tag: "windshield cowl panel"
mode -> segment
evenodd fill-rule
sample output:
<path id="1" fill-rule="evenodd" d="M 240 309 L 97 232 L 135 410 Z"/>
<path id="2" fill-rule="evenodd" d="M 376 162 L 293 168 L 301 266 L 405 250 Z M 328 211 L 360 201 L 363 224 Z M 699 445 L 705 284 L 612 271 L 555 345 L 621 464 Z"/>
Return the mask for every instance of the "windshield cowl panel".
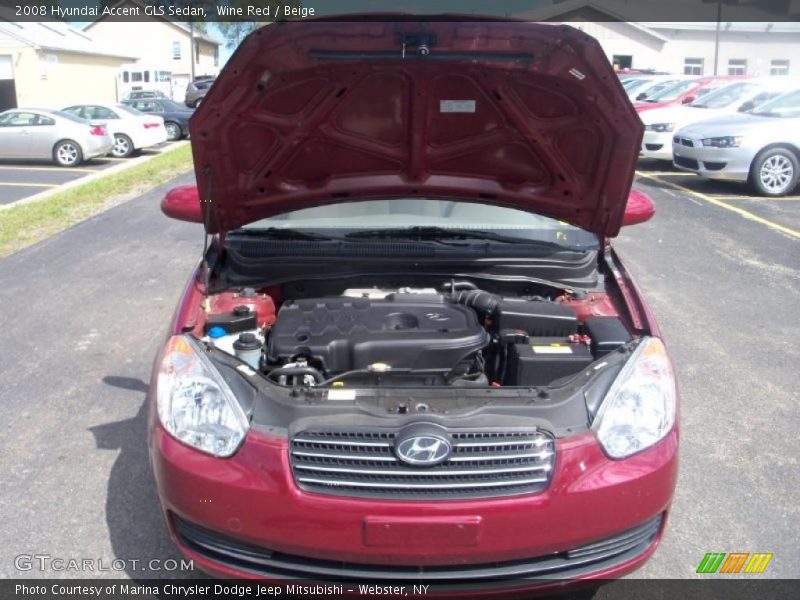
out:
<path id="1" fill-rule="evenodd" d="M 464 245 L 480 243 L 516 244 L 532 244 L 542 248 L 549 245 L 553 250 L 568 249 L 577 250 L 598 248 L 598 240 L 595 235 L 565 222 L 521 210 L 463 201 L 420 198 L 409 198 L 344 202 L 300 210 L 257 221 L 241 229 L 247 232 L 261 232 L 273 238 L 358 241 L 368 239 L 402 239 Z"/>

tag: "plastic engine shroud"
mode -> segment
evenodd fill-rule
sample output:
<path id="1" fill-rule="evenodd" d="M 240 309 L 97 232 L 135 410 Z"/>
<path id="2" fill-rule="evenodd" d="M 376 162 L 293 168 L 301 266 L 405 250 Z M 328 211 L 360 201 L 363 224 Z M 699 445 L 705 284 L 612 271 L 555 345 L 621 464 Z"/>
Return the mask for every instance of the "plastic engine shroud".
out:
<path id="1" fill-rule="evenodd" d="M 435 294 L 396 294 L 379 299 L 336 297 L 287 301 L 280 309 L 276 322 L 269 335 L 268 359 L 271 364 L 280 364 L 301 355 L 319 362 L 325 372 L 331 375 L 365 368 L 376 363 L 386 363 L 393 370 L 409 369 L 447 373 L 472 354 L 489 344 L 490 334 L 481 326 L 473 309 L 449 302 L 445 297 Z"/>

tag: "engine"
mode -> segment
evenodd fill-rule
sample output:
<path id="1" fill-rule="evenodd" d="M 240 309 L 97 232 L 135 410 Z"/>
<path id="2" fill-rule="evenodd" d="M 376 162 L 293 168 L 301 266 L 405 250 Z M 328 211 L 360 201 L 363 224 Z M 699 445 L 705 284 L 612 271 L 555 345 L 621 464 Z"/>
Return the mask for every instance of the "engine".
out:
<path id="1" fill-rule="evenodd" d="M 442 291 L 435 288 L 352 288 L 335 295 L 284 300 L 277 313 L 271 297 L 247 289 L 212 300 L 212 312 L 205 324 L 206 342 L 235 356 L 280 385 L 328 385 L 483 386 L 543 386 L 569 379 L 600 357 L 631 341 L 631 336 L 617 316 L 579 316 L 572 303 L 533 296 L 500 296 L 462 282 L 463 288 Z"/>
<path id="2" fill-rule="evenodd" d="M 309 365 L 330 376 L 351 372 L 387 371 L 432 376 L 444 379 L 468 373 L 473 365 L 476 354 L 490 343 L 490 335 L 479 322 L 476 312 L 468 307 L 450 302 L 442 294 L 392 292 L 383 297 L 328 297 L 285 302 L 278 313 L 276 323 L 270 332 L 267 349 L 267 363 L 281 365 L 302 356 Z"/>

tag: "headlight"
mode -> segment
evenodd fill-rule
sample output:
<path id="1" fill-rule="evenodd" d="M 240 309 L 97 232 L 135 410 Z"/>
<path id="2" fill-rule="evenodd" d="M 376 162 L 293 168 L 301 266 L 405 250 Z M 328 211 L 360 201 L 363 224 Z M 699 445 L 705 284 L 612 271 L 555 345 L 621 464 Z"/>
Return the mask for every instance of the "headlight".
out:
<path id="1" fill-rule="evenodd" d="M 675 123 L 657 123 L 653 124 L 645 125 L 645 130 L 657 132 L 672 132 L 675 127 Z"/>
<path id="2" fill-rule="evenodd" d="M 220 457 L 230 457 L 241 444 L 249 428 L 248 419 L 229 387 L 209 359 L 185 336 L 174 336 L 169 340 L 160 365 L 157 381 L 157 408 L 160 421 L 167 431 L 179 440 L 201 451 Z"/>
<path id="3" fill-rule="evenodd" d="M 722 136 L 720 137 L 704 138 L 702 141 L 703 146 L 710 146 L 722 148 L 730 148 L 739 147 L 744 139 L 740 136 Z"/>
<path id="4" fill-rule="evenodd" d="M 676 389 L 673 371 L 663 343 L 657 338 L 644 338 L 620 372 L 610 388 L 591 426 L 605 451 L 611 458 L 623 458 L 650 447 L 667 435 L 674 425 L 676 409 Z"/>

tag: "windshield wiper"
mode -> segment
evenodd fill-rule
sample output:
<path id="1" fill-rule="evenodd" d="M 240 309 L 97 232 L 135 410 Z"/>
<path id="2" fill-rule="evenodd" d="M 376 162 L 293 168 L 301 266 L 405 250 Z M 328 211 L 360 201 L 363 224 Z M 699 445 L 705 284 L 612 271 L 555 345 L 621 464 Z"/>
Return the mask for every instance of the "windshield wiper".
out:
<path id="1" fill-rule="evenodd" d="M 556 243 L 547 241 L 526 239 L 500 234 L 494 232 L 468 229 L 453 229 L 434 226 L 414 226 L 416 227 L 402 228 L 374 229 L 362 230 L 346 234 L 345 238 L 352 239 L 375 238 L 402 239 L 413 239 L 430 241 L 447 240 L 479 240 L 513 244 L 519 244 L 563 250 L 569 248 Z"/>
<path id="2" fill-rule="evenodd" d="M 275 239 L 290 240 L 319 241 L 328 241 L 341 240 L 342 238 L 288 228 L 281 228 L 271 227 L 266 229 L 239 229 L 232 232 L 238 235 L 243 235 L 255 237 L 267 237 Z"/>

